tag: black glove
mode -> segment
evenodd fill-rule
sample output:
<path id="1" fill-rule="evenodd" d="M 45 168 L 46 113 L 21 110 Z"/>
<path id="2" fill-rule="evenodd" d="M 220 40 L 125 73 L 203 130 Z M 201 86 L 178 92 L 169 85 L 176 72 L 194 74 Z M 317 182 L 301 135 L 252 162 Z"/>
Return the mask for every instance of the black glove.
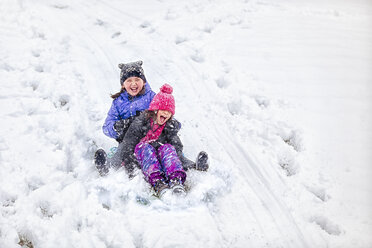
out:
<path id="1" fill-rule="evenodd" d="M 129 127 L 132 121 L 132 118 L 127 118 L 129 119 L 122 119 L 115 122 L 114 125 L 113 129 L 118 133 L 118 137 L 116 138 L 117 142 L 121 143 L 125 135 L 125 134 Z"/>
<path id="2" fill-rule="evenodd" d="M 120 134 L 121 133 L 126 129 L 128 128 L 130 124 L 130 120 L 128 119 L 122 119 L 120 120 L 119 120 L 114 123 L 114 127 L 113 127 L 116 132 Z"/>
<path id="3" fill-rule="evenodd" d="M 198 154 L 196 162 L 196 169 L 202 171 L 207 171 L 209 167 L 208 158 L 208 154 L 206 152 L 202 151 Z"/>

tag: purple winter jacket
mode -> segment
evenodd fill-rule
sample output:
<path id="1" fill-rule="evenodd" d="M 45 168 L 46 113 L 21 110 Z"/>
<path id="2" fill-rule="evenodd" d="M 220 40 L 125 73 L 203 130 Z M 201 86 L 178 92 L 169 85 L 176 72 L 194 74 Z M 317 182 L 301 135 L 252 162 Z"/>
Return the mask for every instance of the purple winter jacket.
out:
<path id="1" fill-rule="evenodd" d="M 114 129 L 114 125 L 116 121 L 123 119 L 127 119 L 138 114 L 138 112 L 141 112 L 149 108 L 149 106 L 155 94 L 148 83 L 145 83 L 145 93 L 141 95 L 138 95 L 134 97 L 130 96 L 126 91 L 122 93 L 118 98 L 114 99 L 111 106 L 104 124 L 102 128 L 105 135 L 106 135 L 112 138 L 117 139 L 119 135 Z"/>

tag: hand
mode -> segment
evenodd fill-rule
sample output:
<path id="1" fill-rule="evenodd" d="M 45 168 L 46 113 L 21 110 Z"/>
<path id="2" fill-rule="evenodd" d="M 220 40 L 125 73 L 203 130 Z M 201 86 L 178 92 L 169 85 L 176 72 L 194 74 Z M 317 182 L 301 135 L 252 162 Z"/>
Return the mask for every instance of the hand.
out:
<path id="1" fill-rule="evenodd" d="M 196 169 L 202 171 L 207 171 L 209 167 L 208 158 L 208 154 L 206 152 L 202 151 L 198 154 L 196 164 Z"/>
<path id="2" fill-rule="evenodd" d="M 129 119 L 123 119 L 119 120 L 114 123 L 114 127 L 113 127 L 116 132 L 120 134 L 121 133 L 127 128 L 129 127 L 130 121 Z"/>

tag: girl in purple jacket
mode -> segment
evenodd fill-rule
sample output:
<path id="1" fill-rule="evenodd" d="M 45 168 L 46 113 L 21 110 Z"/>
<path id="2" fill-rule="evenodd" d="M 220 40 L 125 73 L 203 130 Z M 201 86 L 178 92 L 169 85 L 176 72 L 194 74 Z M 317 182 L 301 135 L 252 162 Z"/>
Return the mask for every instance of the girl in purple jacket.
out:
<path id="1" fill-rule="evenodd" d="M 119 68 L 121 69 L 120 77 L 121 91 L 111 96 L 114 99 L 103 126 L 103 131 L 105 135 L 115 139 L 120 143 L 134 118 L 149 107 L 150 103 L 155 95 L 146 80 L 142 66 L 142 61 L 135 62 L 124 64 L 119 64 Z"/>

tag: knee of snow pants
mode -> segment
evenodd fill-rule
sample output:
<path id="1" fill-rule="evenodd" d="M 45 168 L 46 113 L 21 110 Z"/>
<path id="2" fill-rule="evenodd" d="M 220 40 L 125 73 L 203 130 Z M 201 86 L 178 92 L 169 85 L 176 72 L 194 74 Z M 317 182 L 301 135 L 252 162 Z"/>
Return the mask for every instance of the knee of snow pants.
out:
<path id="1" fill-rule="evenodd" d="M 164 171 L 169 181 L 170 180 L 171 180 L 177 177 L 177 178 L 181 179 L 182 183 L 186 180 L 186 174 L 184 170 L 181 162 L 177 154 L 176 150 L 172 145 L 168 144 L 163 144 L 158 150 L 158 152 L 159 158 L 163 167 L 163 171 Z"/>
<path id="2" fill-rule="evenodd" d="M 152 185 L 154 185 L 155 181 L 159 179 L 163 178 L 163 172 L 160 164 L 157 158 L 157 156 L 155 148 L 149 144 L 145 143 L 140 143 L 136 145 L 135 150 L 135 155 L 140 164 L 141 168 L 146 180 Z"/>

